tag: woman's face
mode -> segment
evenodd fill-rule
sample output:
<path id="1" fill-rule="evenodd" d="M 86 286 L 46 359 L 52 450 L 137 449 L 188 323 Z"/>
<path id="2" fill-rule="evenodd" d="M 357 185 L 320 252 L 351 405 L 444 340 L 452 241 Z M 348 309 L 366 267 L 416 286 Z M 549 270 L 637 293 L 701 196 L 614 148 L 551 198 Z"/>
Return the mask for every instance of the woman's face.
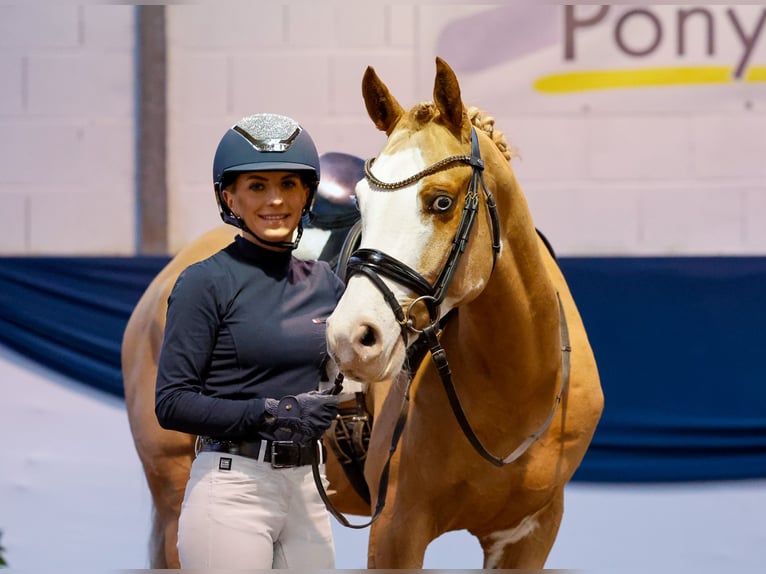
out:
<path id="1" fill-rule="evenodd" d="M 308 199 L 309 189 L 297 173 L 284 171 L 257 171 L 238 174 L 237 179 L 223 191 L 223 197 L 231 211 L 243 220 L 249 229 L 259 237 L 273 242 L 292 241 L 292 236 L 300 221 L 303 209 Z M 257 239 L 245 231 L 245 237 L 256 243 Z M 262 245 L 267 248 L 278 249 L 267 245 Z"/>

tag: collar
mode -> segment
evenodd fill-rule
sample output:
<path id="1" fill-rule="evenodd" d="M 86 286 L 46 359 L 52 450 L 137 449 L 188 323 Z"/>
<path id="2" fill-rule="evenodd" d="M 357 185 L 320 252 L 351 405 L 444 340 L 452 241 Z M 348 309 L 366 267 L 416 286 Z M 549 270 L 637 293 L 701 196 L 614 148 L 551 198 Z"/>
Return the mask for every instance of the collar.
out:
<path id="1" fill-rule="evenodd" d="M 291 250 L 277 251 L 267 249 L 252 242 L 240 235 L 236 235 L 234 241 L 236 246 L 237 252 L 250 262 L 257 264 L 262 267 L 273 269 L 286 269 L 289 265 L 292 258 L 292 254 Z"/>

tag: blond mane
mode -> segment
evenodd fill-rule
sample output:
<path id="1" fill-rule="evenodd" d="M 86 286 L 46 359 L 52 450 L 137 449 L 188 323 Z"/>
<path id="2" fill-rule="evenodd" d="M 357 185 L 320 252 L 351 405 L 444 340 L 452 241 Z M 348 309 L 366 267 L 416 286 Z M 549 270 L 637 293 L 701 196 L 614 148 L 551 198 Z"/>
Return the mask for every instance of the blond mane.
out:
<path id="1" fill-rule="evenodd" d="M 503 132 L 495 128 L 495 118 L 475 106 L 469 106 L 466 110 L 468 118 L 472 125 L 480 129 L 489 136 L 503 155 L 508 161 L 517 156 L 516 152 L 508 143 Z M 431 101 L 426 101 L 414 106 L 411 112 L 413 116 L 418 122 L 425 123 L 433 119 L 436 112 L 436 105 Z"/>
<path id="2" fill-rule="evenodd" d="M 482 130 L 490 137 L 497 147 L 502 153 L 506 159 L 510 161 L 516 155 L 515 151 L 511 148 L 506 140 L 503 132 L 495 128 L 495 119 L 487 113 L 476 107 L 470 106 L 467 110 L 468 117 L 472 125 Z"/>

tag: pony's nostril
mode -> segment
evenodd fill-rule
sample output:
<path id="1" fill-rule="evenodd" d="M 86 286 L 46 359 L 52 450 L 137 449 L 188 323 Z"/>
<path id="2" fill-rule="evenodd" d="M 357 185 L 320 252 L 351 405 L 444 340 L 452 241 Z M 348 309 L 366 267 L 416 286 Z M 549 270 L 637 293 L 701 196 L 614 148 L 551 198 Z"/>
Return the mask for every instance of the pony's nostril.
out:
<path id="1" fill-rule="evenodd" d="M 362 335 L 359 339 L 360 344 L 366 347 L 371 347 L 375 345 L 377 341 L 377 338 L 374 329 L 369 326 L 365 326 Z"/>

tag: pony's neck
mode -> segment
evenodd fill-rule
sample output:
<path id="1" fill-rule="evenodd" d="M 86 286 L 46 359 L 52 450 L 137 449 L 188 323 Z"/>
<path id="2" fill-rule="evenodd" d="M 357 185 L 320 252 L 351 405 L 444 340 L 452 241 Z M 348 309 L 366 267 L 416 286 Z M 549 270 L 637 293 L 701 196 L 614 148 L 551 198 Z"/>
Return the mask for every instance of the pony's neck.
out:
<path id="1" fill-rule="evenodd" d="M 477 359 L 488 373 L 498 398 L 511 396 L 525 405 L 541 404 L 540 414 L 530 413 L 535 420 L 546 411 L 557 391 L 561 357 L 559 309 L 556 291 L 546 268 L 538 237 L 523 195 L 519 191 L 514 194 L 511 214 L 505 218 L 503 244 L 494 269 L 485 288 L 479 296 L 459 309 L 460 342 L 471 341 L 464 346 L 478 351 Z M 513 386 L 512 394 L 508 395 L 509 389 L 503 385 Z"/>

